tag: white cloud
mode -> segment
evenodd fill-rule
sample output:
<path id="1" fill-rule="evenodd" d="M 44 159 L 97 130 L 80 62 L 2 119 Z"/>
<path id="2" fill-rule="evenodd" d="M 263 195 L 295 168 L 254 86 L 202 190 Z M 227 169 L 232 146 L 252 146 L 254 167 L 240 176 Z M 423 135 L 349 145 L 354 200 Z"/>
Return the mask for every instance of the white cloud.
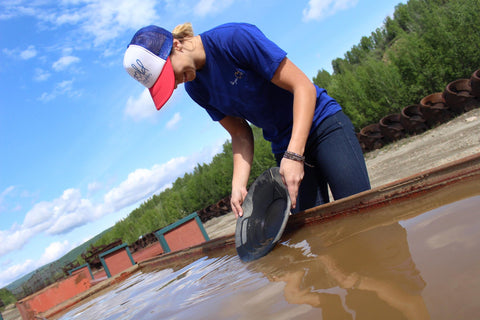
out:
<path id="1" fill-rule="evenodd" d="M 17 48 L 15 49 L 2 49 L 3 53 L 10 57 L 24 60 L 28 60 L 36 56 L 37 52 L 34 46 L 30 45 L 27 49 L 23 50 Z"/>
<path id="2" fill-rule="evenodd" d="M 1 201 L 4 197 L 12 192 L 15 188 L 15 186 L 10 186 L 5 189 L 5 190 L 0 193 L 0 203 Z"/>
<path id="3" fill-rule="evenodd" d="M 65 233 L 96 218 L 98 210 L 88 199 L 83 199 L 79 190 L 75 189 L 66 189 L 60 197 L 49 202 L 46 201 L 38 203 L 26 214 L 22 227 L 23 230 L 31 230 L 32 233 L 43 232 L 54 235 Z"/>
<path id="4" fill-rule="evenodd" d="M 76 24 L 84 19 L 83 13 L 79 11 L 71 11 L 69 12 L 65 12 L 55 17 L 49 17 L 49 20 L 53 18 L 55 23 L 59 25 L 68 24 Z"/>
<path id="5" fill-rule="evenodd" d="M 129 174 L 126 180 L 125 180 L 105 194 L 103 206 L 116 212 L 131 205 L 144 201 L 149 197 L 153 195 L 161 192 L 171 185 L 172 182 L 187 172 L 191 172 L 197 163 L 205 163 L 211 161 L 214 155 L 221 151 L 223 143 L 205 149 L 201 152 L 188 157 L 182 157 L 171 159 L 167 163 L 154 165 L 151 169 L 140 168 Z"/>
<path id="6" fill-rule="evenodd" d="M 44 92 L 38 99 L 39 101 L 46 102 L 50 101 L 56 98 L 56 96 L 53 92 L 51 93 Z"/>
<path id="7" fill-rule="evenodd" d="M 20 277 L 37 268 L 37 267 L 34 260 L 29 259 L 20 264 L 14 265 L 2 270 L 2 272 L 0 272 L 0 287 L 5 287 L 3 286 L 7 285 L 12 282 L 12 279 L 16 279 Z"/>
<path id="8" fill-rule="evenodd" d="M 182 98 L 185 93 L 183 89 L 183 83 L 173 91 L 172 95 L 159 112 L 155 106 L 152 98 L 148 89 L 146 88 L 136 97 L 130 96 L 127 100 L 124 111 L 125 116 L 137 122 L 144 120 L 148 120 L 155 123 L 159 120 L 167 109 L 173 108 L 183 102 Z M 141 84 L 131 78 L 132 86 L 139 86 L 144 88 Z"/>
<path id="9" fill-rule="evenodd" d="M 198 16 L 203 17 L 209 15 L 213 15 L 217 14 L 230 6 L 234 1 L 232 0 L 200 0 L 195 6 L 193 10 L 193 13 Z"/>
<path id="10" fill-rule="evenodd" d="M 95 45 L 100 45 L 117 37 L 127 31 L 135 30 L 141 27 L 158 21 L 159 18 L 155 9 L 157 5 L 158 1 L 154 0 L 118 0 L 114 1 L 90 0 L 60 1 L 60 3 L 49 1 L 4 1 L 0 2 L 0 20 L 12 19 L 16 17 L 29 16 L 33 17 L 43 22 L 55 26 L 71 25 L 76 28 L 78 39 L 87 35 L 87 39 L 93 39 Z"/>
<path id="11" fill-rule="evenodd" d="M 91 182 L 93 183 L 89 183 L 87 187 L 89 194 L 91 193 L 95 193 L 96 192 L 102 188 L 102 184 L 98 182 Z"/>
<path id="12" fill-rule="evenodd" d="M 74 81 L 73 79 L 71 80 L 65 80 L 57 84 L 57 88 L 59 89 L 59 92 L 63 93 L 72 91 Z"/>
<path id="13" fill-rule="evenodd" d="M 317 20 L 321 20 L 329 16 L 333 15 L 339 11 L 348 9 L 355 6 L 359 0 L 309 0 L 308 6 L 303 12 L 303 21 Z"/>
<path id="14" fill-rule="evenodd" d="M 79 24 L 82 33 L 87 34 L 93 37 L 95 45 L 99 45 L 104 43 L 117 37 L 124 32 L 131 29 L 137 29 L 145 25 L 152 23 L 158 19 L 155 9 L 156 4 L 156 0 L 121 0 L 113 1 L 91 0 L 81 0 L 83 1 L 65 2 L 66 6 L 60 11 L 55 14 L 44 16 L 46 20 L 56 25 L 73 24 Z"/>
<path id="15" fill-rule="evenodd" d="M 170 130 L 174 129 L 179 122 L 182 118 L 181 117 L 179 112 L 175 113 L 171 120 L 168 121 L 166 125 L 166 128 Z"/>
<path id="16" fill-rule="evenodd" d="M 167 163 L 154 165 L 151 169 L 138 169 L 128 175 L 127 179 L 122 182 L 116 187 L 107 192 L 104 197 L 104 205 L 114 211 L 118 211 L 131 205 L 145 200 L 152 195 L 160 192 L 168 187 L 179 177 L 188 172 L 191 172 L 198 163 L 206 163 L 210 162 L 214 155 L 221 151 L 223 142 L 220 142 L 216 145 L 205 149 L 189 157 L 182 157 L 171 159 Z"/>
<path id="17" fill-rule="evenodd" d="M 0 193 L 0 212 L 1 212 L 5 209 L 2 209 L 6 206 L 4 205 L 5 199 L 8 195 L 12 193 L 15 188 L 14 186 L 10 186 L 5 189 L 5 190 Z"/>
<path id="18" fill-rule="evenodd" d="M 14 225 L 8 230 L 0 230 L 0 243 L 3 243 L 0 247 L 0 257 L 12 251 L 21 249 L 31 238 L 38 234 L 43 233 L 51 235 L 62 234 L 70 231 L 86 223 L 94 220 L 103 215 L 112 212 L 106 206 L 95 206 L 87 199 L 82 199 L 80 191 L 75 189 L 66 189 L 60 197 L 51 201 L 43 201 L 34 205 L 32 209 L 26 213 L 22 226 Z"/>
<path id="19" fill-rule="evenodd" d="M 55 87 L 52 91 L 48 93 L 46 92 L 42 93 L 42 95 L 37 99 L 43 102 L 47 102 L 52 100 L 61 95 L 66 95 L 71 98 L 81 96 L 81 93 L 82 94 L 80 90 L 75 90 L 73 86 L 74 82 L 73 78 L 72 80 L 67 80 L 57 83 Z"/>
<path id="20" fill-rule="evenodd" d="M 69 242 L 68 240 L 64 240 L 63 242 L 54 242 L 49 245 L 45 250 L 38 263 L 39 266 L 42 266 L 46 264 L 54 261 L 58 259 L 64 255 L 68 252 L 73 249 L 73 247 Z"/>
<path id="21" fill-rule="evenodd" d="M 3 287 L 7 285 L 12 282 L 12 279 L 17 279 L 34 270 L 46 264 L 54 261 L 58 259 L 74 248 L 74 245 L 71 244 L 66 240 L 62 242 L 54 242 L 49 245 L 42 254 L 41 258 L 37 260 L 27 259 L 23 263 L 7 267 L 12 262 L 10 261 L 3 266 L 2 267 L 2 272 L 0 272 L 0 287 Z"/>
<path id="22" fill-rule="evenodd" d="M 128 178 L 118 186 L 109 191 L 104 198 L 104 203 L 108 206 L 113 206 L 116 211 L 138 202 L 146 199 L 155 193 L 161 192 L 173 181 L 187 171 L 190 171 L 195 165 L 190 159 L 183 157 L 175 158 L 162 165 L 156 165 L 149 169 L 138 169 L 128 175 Z"/>
<path id="23" fill-rule="evenodd" d="M 15 57 L 16 55 L 16 54 L 15 50 L 11 49 L 4 48 L 2 51 L 4 54 L 10 57 Z"/>
<path id="24" fill-rule="evenodd" d="M 22 204 L 17 203 L 17 199 L 20 195 L 21 198 L 29 198 L 33 196 L 26 192 L 21 190 L 15 186 L 10 186 L 0 193 L 0 213 L 7 211 L 11 213 L 17 212 L 22 210 Z"/>
<path id="25" fill-rule="evenodd" d="M 26 214 L 23 224 L 23 228 L 28 229 L 33 228 L 41 224 L 49 221 L 53 216 L 53 211 L 52 209 L 53 205 L 51 202 L 43 201 L 42 202 L 35 204 L 31 210 Z"/>
<path id="26" fill-rule="evenodd" d="M 4 20 L 14 18 L 20 16 L 35 16 L 36 12 L 36 9 L 28 6 L 28 4 L 21 0 L 3 0 L 0 4 L 0 20 Z"/>
<path id="27" fill-rule="evenodd" d="M 31 59 L 37 55 L 37 52 L 34 46 L 32 45 L 30 45 L 27 49 L 20 52 L 20 57 L 25 60 Z"/>
<path id="28" fill-rule="evenodd" d="M 51 75 L 52 74 L 47 71 L 40 68 L 35 68 L 34 73 L 34 80 L 40 82 L 48 80 L 48 77 L 49 79 Z"/>
<path id="29" fill-rule="evenodd" d="M 52 64 L 52 68 L 56 71 L 62 71 L 66 69 L 73 64 L 80 62 L 80 58 L 79 58 L 75 56 L 64 56 L 60 58 Z"/>
<path id="30" fill-rule="evenodd" d="M 0 256 L 10 252 L 21 248 L 29 241 L 32 236 L 31 230 L 23 228 L 21 228 L 17 225 L 13 225 L 9 230 L 3 231 L 5 230 L 0 230 L 0 243 L 2 244 L 0 247 Z"/>
<path id="31" fill-rule="evenodd" d="M 73 212 L 62 212 L 58 215 L 58 219 L 51 221 L 52 223 L 46 231 L 47 234 L 53 235 L 66 233 L 74 229 L 87 223 L 95 220 L 99 214 L 103 216 L 104 212 L 98 213 L 99 209 L 93 206 L 90 201 L 86 199 L 82 199 L 78 207 L 77 206 Z"/>
<path id="32" fill-rule="evenodd" d="M 148 89 L 144 89 L 138 97 L 129 97 L 127 101 L 124 113 L 127 117 L 131 118 L 135 121 L 139 121 L 145 119 L 154 119 L 157 112 L 156 108 L 151 97 L 150 93 Z"/>

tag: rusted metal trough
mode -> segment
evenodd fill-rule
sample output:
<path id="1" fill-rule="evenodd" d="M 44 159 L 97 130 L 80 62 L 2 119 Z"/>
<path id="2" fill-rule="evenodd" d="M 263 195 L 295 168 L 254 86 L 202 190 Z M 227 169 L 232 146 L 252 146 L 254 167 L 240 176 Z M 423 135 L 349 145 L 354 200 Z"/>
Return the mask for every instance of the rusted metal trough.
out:
<path id="1" fill-rule="evenodd" d="M 406 178 L 349 197 L 316 207 L 294 215 L 290 216 L 285 233 L 291 232 L 306 225 L 318 223 L 326 219 L 336 218 L 347 215 L 365 212 L 372 208 L 384 207 L 423 195 L 429 192 L 446 187 L 453 188 L 458 183 L 468 180 L 476 180 L 480 182 L 480 153 L 430 170 L 424 171 Z M 141 268 L 155 269 L 182 260 L 192 260 L 200 258 L 208 253 L 225 251 L 235 246 L 234 234 L 217 238 L 197 246 L 173 253 L 151 258 L 140 263 Z"/>

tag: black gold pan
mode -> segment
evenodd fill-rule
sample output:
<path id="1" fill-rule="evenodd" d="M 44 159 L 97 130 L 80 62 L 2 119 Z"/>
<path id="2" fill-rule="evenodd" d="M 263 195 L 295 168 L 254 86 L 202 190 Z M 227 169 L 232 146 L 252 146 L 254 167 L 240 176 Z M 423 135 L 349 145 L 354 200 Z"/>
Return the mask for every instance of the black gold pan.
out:
<path id="1" fill-rule="evenodd" d="M 290 212 L 291 202 L 286 187 L 283 183 L 280 175 L 278 166 L 267 170 L 258 177 L 251 186 L 245 199 L 242 205 L 243 211 L 243 216 L 237 219 L 235 238 L 236 250 L 241 260 L 245 262 L 255 260 L 269 253 L 280 239 L 287 223 Z"/>

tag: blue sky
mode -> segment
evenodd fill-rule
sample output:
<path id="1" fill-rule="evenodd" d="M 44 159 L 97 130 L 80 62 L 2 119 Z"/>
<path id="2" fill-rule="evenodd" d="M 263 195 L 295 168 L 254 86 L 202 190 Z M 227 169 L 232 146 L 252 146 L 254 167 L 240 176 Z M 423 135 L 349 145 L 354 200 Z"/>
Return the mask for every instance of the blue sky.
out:
<path id="1" fill-rule="evenodd" d="M 393 13 L 398 0 L 202 0 L 198 1 L 184 0 L 2 0 L 0 6 L 0 288 L 45 264 L 57 259 L 70 250 L 119 221 L 146 199 L 170 186 L 173 181 L 193 169 L 197 163 L 208 163 L 229 137 L 220 125 L 211 121 L 206 112 L 192 102 L 181 85 L 160 113 L 154 107 L 148 92 L 124 71 L 122 64 L 124 50 L 137 29 L 148 24 L 156 24 L 171 30 L 178 24 L 189 21 L 197 34 L 226 22 L 247 22 L 255 24 L 270 38 L 288 52 L 288 57 L 312 79 L 321 68 L 331 72 L 331 61 L 341 56 L 361 39 L 382 25 L 385 18 Z"/>

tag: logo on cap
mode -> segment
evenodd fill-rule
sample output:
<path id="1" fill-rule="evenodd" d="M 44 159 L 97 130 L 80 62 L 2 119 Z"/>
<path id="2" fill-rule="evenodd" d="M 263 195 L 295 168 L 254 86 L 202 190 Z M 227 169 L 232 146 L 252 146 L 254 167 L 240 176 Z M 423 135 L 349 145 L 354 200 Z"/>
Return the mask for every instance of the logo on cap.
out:
<path id="1" fill-rule="evenodd" d="M 131 67 L 134 71 L 133 76 L 133 78 L 145 85 L 147 85 L 149 81 L 149 79 L 153 76 L 151 72 L 145 67 L 140 59 L 136 59 L 136 65 L 131 63 Z"/>

